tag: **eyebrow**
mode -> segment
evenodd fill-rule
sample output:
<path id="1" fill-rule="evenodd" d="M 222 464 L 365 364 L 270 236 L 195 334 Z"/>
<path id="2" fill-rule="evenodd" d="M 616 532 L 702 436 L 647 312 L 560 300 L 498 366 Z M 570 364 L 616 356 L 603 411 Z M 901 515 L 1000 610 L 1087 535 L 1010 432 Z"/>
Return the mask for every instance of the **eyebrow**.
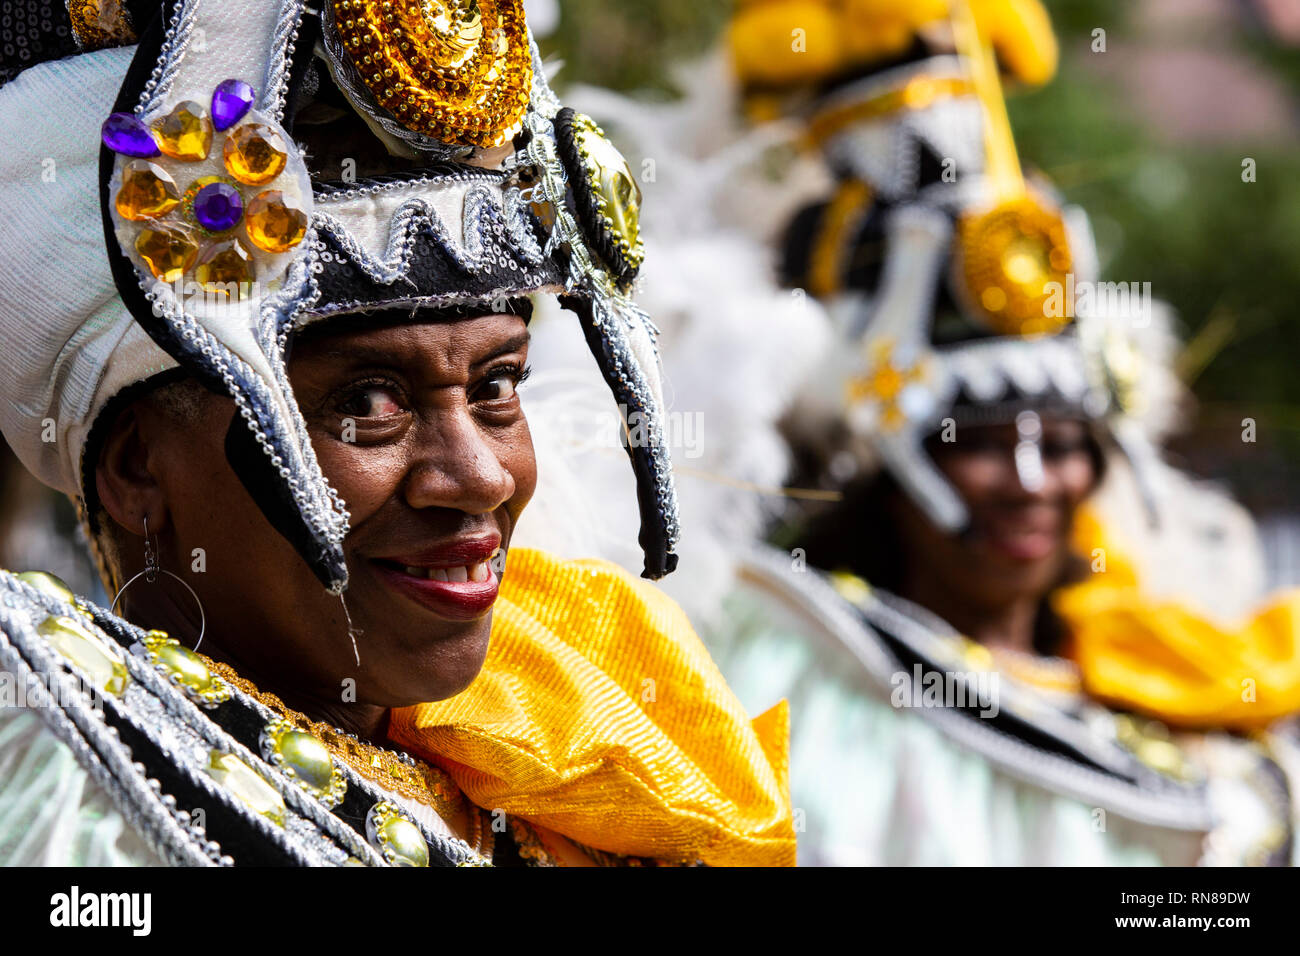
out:
<path id="1" fill-rule="evenodd" d="M 516 334 L 502 344 L 489 355 L 474 363 L 475 367 L 491 362 L 502 355 L 521 350 L 529 345 L 531 338 L 531 333 L 527 328 L 520 333 Z"/>
<path id="2" fill-rule="evenodd" d="M 399 354 L 392 349 L 366 345 L 335 345 L 321 350 L 318 354 L 323 358 L 348 362 L 354 365 L 369 365 L 379 367 L 397 368 L 404 364 L 401 360 L 408 357 L 409 353 L 401 352 L 399 360 L 395 361 Z M 526 329 L 503 342 L 488 355 L 471 363 L 471 367 L 478 367 L 487 364 L 505 354 L 524 349 L 531 341 L 531 332 Z"/>

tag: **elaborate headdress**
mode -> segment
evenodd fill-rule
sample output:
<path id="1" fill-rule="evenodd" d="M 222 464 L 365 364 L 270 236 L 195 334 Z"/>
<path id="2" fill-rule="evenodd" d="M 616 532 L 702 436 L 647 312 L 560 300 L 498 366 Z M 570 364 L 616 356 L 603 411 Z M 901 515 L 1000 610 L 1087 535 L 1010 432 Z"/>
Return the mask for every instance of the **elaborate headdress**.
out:
<path id="1" fill-rule="evenodd" d="M 51 6 L 24 26 L 19 59 L 0 64 L 0 117 L 9 145 L 0 161 L 0 221 L 12 237 L 0 279 L 1 428 L 27 468 L 83 504 L 92 503 L 95 427 L 109 401 L 177 366 L 239 406 L 225 444 L 231 464 L 273 525 L 290 540 L 329 589 L 342 592 L 348 579 L 342 549 L 349 513 L 319 468 L 285 373 L 286 347 L 293 332 L 325 317 L 397 308 L 466 312 L 528 308 L 516 298 L 551 292 L 580 317 L 587 341 L 623 413 L 643 440 L 627 442 L 638 484 L 646 576 L 670 573 L 678 531 L 672 477 L 662 434 L 654 325 L 627 297 L 641 260 L 637 185 L 623 159 L 591 120 L 561 107 L 549 89 L 519 0 L 327 0 L 311 10 L 300 0 L 171 0 L 162 4 L 80 0 Z M 306 150 L 297 141 L 324 118 L 336 122 Z"/>
<path id="2" fill-rule="evenodd" d="M 1170 384 L 1153 361 L 1144 367 L 1136 341 L 1161 339 L 1163 314 L 1142 288 L 1097 283 L 1095 248 L 1084 212 L 1063 206 L 1047 184 L 1022 174 L 1002 97 L 998 64 L 1020 81 L 1042 83 L 1054 74 L 1057 50 L 1047 17 L 1037 0 L 959 0 L 909 4 L 886 0 L 757 0 L 742 5 L 729 34 L 734 62 L 750 97 L 777 97 L 806 118 L 808 141 L 821 149 L 839 182 L 832 198 L 798 215 L 787 238 L 786 279 L 829 302 L 859 346 L 844 355 L 847 421 L 938 526 L 956 531 L 967 523 L 967 509 L 925 450 L 925 441 L 949 419 L 1011 420 L 1028 408 L 1057 405 L 1109 426 L 1109 434 L 1139 463 L 1152 456 L 1135 423 L 1168 404 L 1153 395 Z M 1032 481 L 1036 444 L 1027 440 L 1021 478 Z M 1034 419 L 1023 419 L 1028 439 L 1034 439 Z"/>

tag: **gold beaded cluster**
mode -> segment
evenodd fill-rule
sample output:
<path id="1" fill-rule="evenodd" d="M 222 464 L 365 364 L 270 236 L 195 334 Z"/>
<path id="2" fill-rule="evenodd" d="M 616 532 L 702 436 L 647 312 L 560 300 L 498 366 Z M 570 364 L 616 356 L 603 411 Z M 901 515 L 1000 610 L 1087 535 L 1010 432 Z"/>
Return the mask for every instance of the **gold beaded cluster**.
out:
<path id="1" fill-rule="evenodd" d="M 964 216 L 959 223 L 960 275 L 972 307 L 989 327 L 1000 334 L 1022 336 L 1054 334 L 1070 323 L 1070 315 L 1052 315 L 1047 307 L 1052 283 L 1064 284 L 1073 264 L 1065 226 L 1060 216 L 1026 196 L 1007 201 L 987 211 Z"/>
<path id="2" fill-rule="evenodd" d="M 298 728 L 314 735 L 333 753 L 360 775 L 383 787 L 393 790 L 409 798 L 433 807 L 445 819 L 455 819 L 466 810 L 468 801 L 446 772 L 418 760 L 408 764 L 392 752 L 365 742 L 291 709 L 275 694 L 262 691 L 226 664 L 204 658 L 212 671 Z M 475 814 L 470 814 L 470 826 L 476 826 Z"/>
<path id="3" fill-rule="evenodd" d="M 507 141 L 519 131 L 531 96 L 532 64 L 522 0 L 332 0 L 333 19 L 345 51 L 377 103 L 405 127 L 450 145 L 493 148 Z"/>

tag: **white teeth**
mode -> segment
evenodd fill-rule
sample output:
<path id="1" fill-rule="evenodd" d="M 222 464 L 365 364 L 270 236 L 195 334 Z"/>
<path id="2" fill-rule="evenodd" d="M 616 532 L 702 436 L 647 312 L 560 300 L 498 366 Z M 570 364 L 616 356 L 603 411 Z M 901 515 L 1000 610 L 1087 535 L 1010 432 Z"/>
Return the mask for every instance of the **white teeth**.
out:
<path id="1" fill-rule="evenodd" d="M 492 571 L 487 561 L 480 561 L 472 565 L 447 568 L 426 568 L 411 566 L 404 566 L 403 571 L 410 576 L 447 583 L 462 583 L 471 581 L 481 583 L 489 581 L 492 575 Z"/>

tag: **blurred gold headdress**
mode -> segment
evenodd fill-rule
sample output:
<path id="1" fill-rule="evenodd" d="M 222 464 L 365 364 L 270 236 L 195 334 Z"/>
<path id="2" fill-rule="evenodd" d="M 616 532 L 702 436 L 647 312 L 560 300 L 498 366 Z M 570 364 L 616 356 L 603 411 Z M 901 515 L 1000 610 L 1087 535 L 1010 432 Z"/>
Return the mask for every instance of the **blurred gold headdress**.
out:
<path id="1" fill-rule="evenodd" d="M 923 32 L 945 30 L 954 5 L 947 0 L 739 0 L 727 34 L 736 73 L 746 90 L 778 90 L 820 83 L 904 55 Z M 1058 50 L 1048 15 L 1039 0 L 968 0 L 971 11 L 995 50 L 1002 68 L 1020 82 L 1036 85 L 1048 82 L 1056 72 Z"/>

